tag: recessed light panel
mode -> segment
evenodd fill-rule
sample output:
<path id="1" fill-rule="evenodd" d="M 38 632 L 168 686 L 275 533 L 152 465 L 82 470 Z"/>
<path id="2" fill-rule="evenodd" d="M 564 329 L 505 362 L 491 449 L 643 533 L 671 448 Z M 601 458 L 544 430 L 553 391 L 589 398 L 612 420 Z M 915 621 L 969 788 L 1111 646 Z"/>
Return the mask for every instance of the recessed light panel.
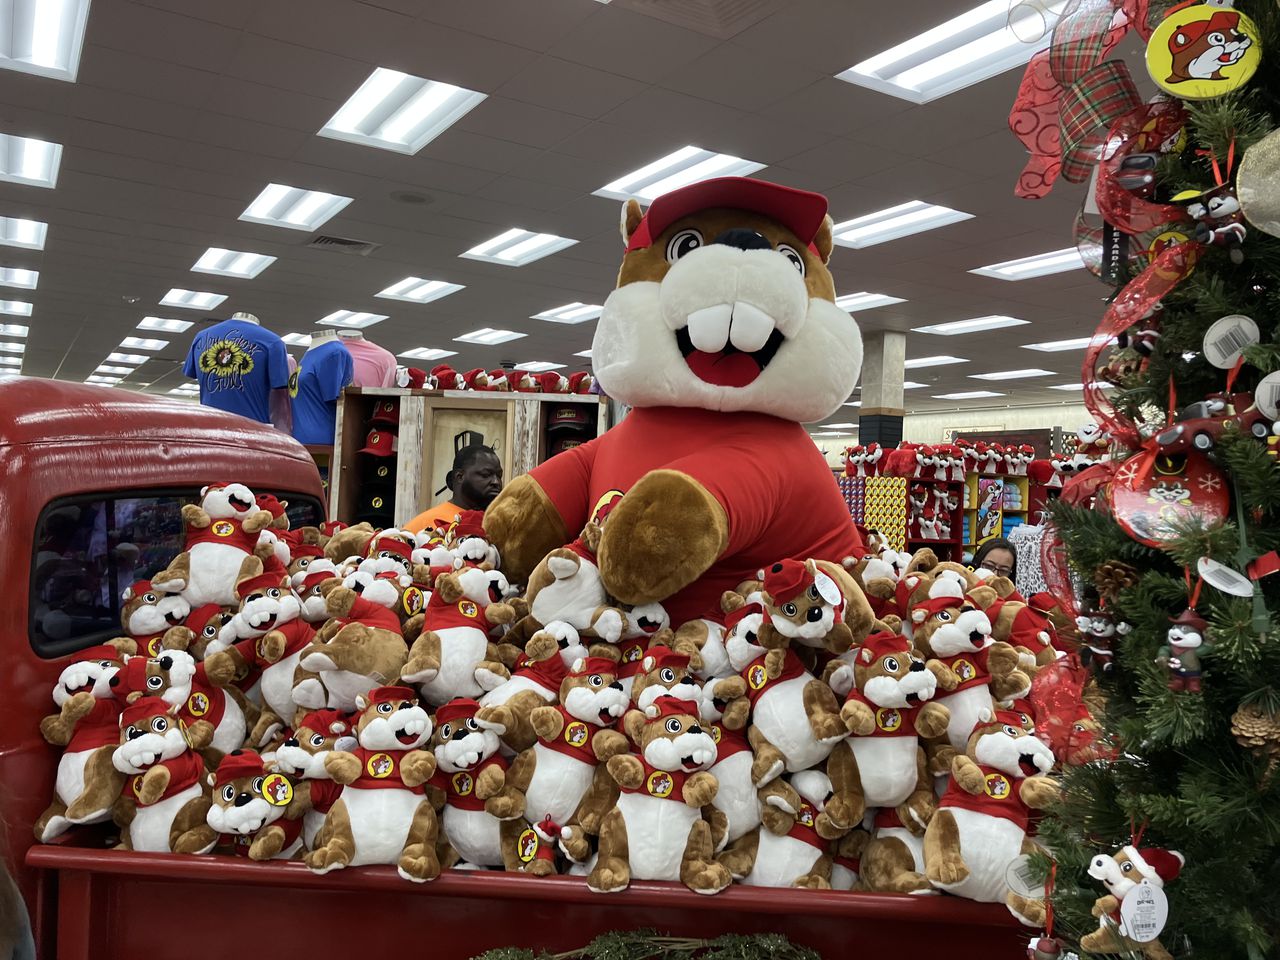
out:
<path id="1" fill-rule="evenodd" d="M 859 401 L 849 401 L 842 404 L 842 406 L 851 407 L 861 407 L 863 401 L 857 400 Z"/>
<path id="2" fill-rule="evenodd" d="M 1009 281 L 1017 281 L 1084 268 L 1085 264 L 1076 246 L 1065 249 L 990 265 L 974 269 L 968 272 L 979 275 Z"/>
<path id="3" fill-rule="evenodd" d="M 416 153 L 486 99 L 485 94 L 448 84 L 378 67 L 320 130 L 320 136 L 352 142 L 412 155 Z"/>
<path id="4" fill-rule="evenodd" d="M 15 316 L 30 317 L 34 306 L 29 302 L 23 301 L 14 301 L 0 300 L 0 314 Z"/>
<path id="5" fill-rule="evenodd" d="M 90 4 L 90 0 L 8 0 L 3 5 L 4 29 L 0 31 L 0 68 L 71 82 L 76 79 Z"/>
<path id="6" fill-rule="evenodd" d="M 103 385 L 115 385 L 120 383 L 123 378 L 116 376 L 106 376 L 94 374 L 85 378 L 84 383 Z"/>
<path id="7" fill-rule="evenodd" d="M 38 271 L 21 268 L 0 267 L 0 286 L 7 286 L 22 289 L 35 289 L 38 284 L 39 275 Z"/>
<path id="8" fill-rule="evenodd" d="M 21 354 L 25 352 L 26 344 L 21 342 L 4 341 L 0 341 L 0 352 L 5 352 L 10 353 Z"/>
<path id="9" fill-rule="evenodd" d="M 337 310 L 316 322 L 321 325 L 359 329 L 368 327 L 388 319 L 388 315 L 380 315 L 372 313 L 346 310 Z"/>
<path id="10" fill-rule="evenodd" d="M 209 248 L 191 269 L 195 272 L 238 278 L 254 279 L 278 258 L 260 254 L 227 250 L 222 248 Z"/>
<path id="11" fill-rule="evenodd" d="M 1092 341 L 1092 337 L 1077 338 L 1028 344 L 1023 345 L 1023 349 L 1027 349 L 1045 352 L 1060 352 L 1081 349 L 1085 349 Z"/>
<path id="12" fill-rule="evenodd" d="M 515 365 L 515 369 L 525 372 L 534 373 L 541 373 L 563 368 L 567 365 L 543 361 L 531 361 L 521 363 Z"/>
<path id="13" fill-rule="evenodd" d="M 62 150 L 62 145 L 37 139 L 0 134 L 0 181 L 52 189 L 56 186 Z"/>
<path id="14" fill-rule="evenodd" d="M 1005 396 L 1005 394 L 997 392 L 979 390 L 975 391 L 959 392 L 933 396 L 934 399 L 955 400 L 961 400 L 991 398 Z"/>
<path id="15" fill-rule="evenodd" d="M 918 328 L 912 328 L 914 332 L 949 336 L 979 332 L 1026 324 L 1030 321 L 1007 316 L 997 315 L 976 318 L 930 325 Z"/>
<path id="16" fill-rule="evenodd" d="M 148 316 L 137 324 L 137 329 L 176 333 L 181 333 L 193 326 L 193 322 L 179 319 Z"/>
<path id="17" fill-rule="evenodd" d="M 1084 387 L 1083 383 L 1071 383 L 1067 384 L 1051 385 L 1048 389 L 1063 391 L 1073 391 L 1083 393 Z M 1109 386 L 1104 384 L 1103 384 L 1103 386 Z"/>
<path id="18" fill-rule="evenodd" d="M 405 358 L 426 361 L 434 361 L 457 355 L 457 351 L 452 351 L 441 349 L 420 347 L 404 351 L 396 355 Z"/>
<path id="19" fill-rule="evenodd" d="M 851 422 L 841 422 L 837 423 L 822 424 L 822 429 L 836 430 L 851 429 L 855 428 L 859 425 Z"/>
<path id="20" fill-rule="evenodd" d="M 945 355 L 935 355 L 906 360 L 904 364 L 904 369 L 913 369 L 955 364 L 968 362 L 968 359 Z"/>
<path id="21" fill-rule="evenodd" d="M 1038 13 L 1039 5 L 1016 4 L 1011 7 L 1007 0 L 990 0 L 977 7 L 855 65 L 837 75 L 839 79 L 921 105 L 1028 62 L 1036 52 L 1048 46 L 1057 17 L 1066 6 L 1066 0 L 1047 4 L 1045 14 Z"/>
<path id="22" fill-rule="evenodd" d="M 166 340 L 134 337 L 130 336 L 123 339 L 119 345 L 124 348 L 139 349 L 153 351 L 161 350 L 169 345 L 169 341 Z"/>
<path id="23" fill-rule="evenodd" d="M 578 357 L 584 358 L 590 360 L 592 357 L 592 352 L 589 348 L 588 350 L 581 351 L 572 355 Z"/>
<path id="24" fill-rule="evenodd" d="M 765 168 L 763 164 L 729 155 L 716 153 L 696 146 L 686 146 L 618 179 L 595 191 L 593 195 L 622 200 L 634 198 L 650 201 L 672 190 L 706 179 L 725 176 L 745 176 Z"/>
<path id="25" fill-rule="evenodd" d="M 522 266 L 573 245 L 579 241 L 548 234 L 531 232 L 520 228 L 513 228 L 463 253 L 459 257 L 510 266 Z"/>
<path id="26" fill-rule="evenodd" d="M 906 302 L 905 298 L 899 298 L 883 294 L 867 292 L 860 292 L 839 297 L 835 301 L 836 305 L 847 311 L 863 311 L 879 307 Z"/>
<path id="27" fill-rule="evenodd" d="M 240 216 L 239 220 L 291 229 L 305 231 L 315 230 L 352 202 L 351 198 L 279 184 L 270 183 Z"/>
<path id="28" fill-rule="evenodd" d="M 160 305 L 186 308 L 196 310 L 209 310 L 216 307 L 229 298 L 225 295 L 210 292 L 192 291 L 180 288 L 173 288 L 160 301 Z"/>
<path id="29" fill-rule="evenodd" d="M 0 244 L 24 249 L 43 250 L 47 234 L 47 223 L 38 221 L 0 216 Z"/>
<path id="30" fill-rule="evenodd" d="M 107 361 L 119 363 L 134 364 L 142 364 L 152 358 L 143 355 L 120 352 L 113 352 L 107 355 Z"/>
<path id="31" fill-rule="evenodd" d="M 902 389 L 906 390 L 922 388 L 928 385 L 927 384 L 913 381 L 904 381 L 901 385 Z"/>
<path id="32" fill-rule="evenodd" d="M 0 366 L 15 366 L 20 367 L 24 361 L 21 357 L 9 356 L 0 356 Z"/>
<path id="33" fill-rule="evenodd" d="M 969 375 L 970 379 L 991 380 L 1022 379 L 1054 375 L 1052 371 L 1036 368 L 1026 368 L 1004 371 L 999 371 L 975 375 Z"/>
<path id="34" fill-rule="evenodd" d="M 132 367 L 103 364 L 94 369 L 96 374 L 118 374 L 126 376 L 130 375 L 137 371 Z"/>
<path id="35" fill-rule="evenodd" d="M 834 243 L 847 247 L 863 248 L 970 219 L 973 215 L 945 207 L 920 201 L 911 201 L 899 205 L 836 224 L 832 228 Z"/>
<path id="36" fill-rule="evenodd" d="M 496 345 L 525 337 L 526 334 L 509 330 L 489 328 L 483 328 L 454 338 L 455 342 L 461 342 L 485 345 Z"/>
<path id="37" fill-rule="evenodd" d="M 408 277 L 375 294 L 378 297 L 414 303 L 425 303 L 440 299 L 465 288 L 464 285 L 415 277 Z"/>
<path id="38" fill-rule="evenodd" d="M 310 346 L 312 339 L 310 335 L 295 332 L 286 334 L 281 337 L 282 341 L 287 344 L 293 346 Z"/>
<path id="39" fill-rule="evenodd" d="M 0 323 L 0 335 L 19 337 L 26 337 L 29 332 L 29 327 L 25 325 L 6 323 Z"/>
<path id="40" fill-rule="evenodd" d="M 585 304 L 581 302 L 574 302 L 562 306 L 545 310 L 532 316 L 531 319 L 535 319 L 564 324 L 577 324 L 596 319 L 601 315 L 603 307 L 599 305 Z"/>

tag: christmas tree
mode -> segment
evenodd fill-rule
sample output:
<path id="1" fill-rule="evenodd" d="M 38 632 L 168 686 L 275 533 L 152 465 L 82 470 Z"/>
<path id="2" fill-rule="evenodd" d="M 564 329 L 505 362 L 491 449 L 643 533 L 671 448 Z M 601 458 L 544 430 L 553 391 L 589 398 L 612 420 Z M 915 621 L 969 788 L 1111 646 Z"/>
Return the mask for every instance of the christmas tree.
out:
<path id="1" fill-rule="evenodd" d="M 1071 481 L 1052 514 L 1052 534 L 1061 548 L 1045 551 L 1062 584 L 1073 579 L 1079 611 L 1117 625 L 1110 662 L 1093 652 L 1094 705 L 1114 755 L 1065 770 L 1061 803 L 1039 828 L 1047 853 L 1035 863 L 1049 884 L 1055 935 L 1075 953 L 1232 960 L 1280 956 L 1280 628 L 1280 575 L 1270 575 L 1280 541 L 1280 477 L 1272 438 L 1280 380 L 1280 9 L 1273 0 L 1174 6 L 1117 1 L 1070 4 L 1049 53 L 1060 89 L 1063 177 L 1084 181 L 1094 170 L 1070 177 L 1073 148 L 1097 162 L 1096 196 L 1102 219 L 1082 211 L 1076 237 L 1100 247 L 1098 273 L 1115 287 L 1087 355 L 1083 374 L 1088 404 L 1114 440 L 1110 460 Z M 1179 852 L 1185 863 L 1167 862 L 1168 921 L 1156 941 L 1127 938 L 1114 920 L 1095 909 L 1109 865 L 1093 861 L 1126 848 Z M 1085 55 L 1071 67 L 1092 77 L 1126 27 L 1148 41 L 1146 71 L 1163 90 L 1156 102 L 1104 101 L 1116 91 L 1087 89 L 1091 81 L 1061 76 L 1065 44 L 1086 44 Z M 1067 101 L 1091 96 L 1102 124 L 1071 127 Z M 1034 197 L 1050 187 L 1025 175 L 1018 192 Z M 1029 103 L 1026 81 L 1012 123 Z M 1058 174 L 1046 154 L 1037 173 Z M 1154 873 L 1153 857 L 1138 858 L 1147 875 Z M 1185 642 L 1192 633 L 1205 641 L 1198 649 Z"/>

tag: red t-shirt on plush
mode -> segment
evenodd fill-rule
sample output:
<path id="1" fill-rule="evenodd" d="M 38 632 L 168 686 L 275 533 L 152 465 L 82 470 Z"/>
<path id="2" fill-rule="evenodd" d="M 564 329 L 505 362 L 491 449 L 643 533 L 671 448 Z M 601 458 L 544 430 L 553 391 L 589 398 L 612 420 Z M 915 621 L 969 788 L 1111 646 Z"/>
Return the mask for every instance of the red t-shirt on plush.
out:
<path id="1" fill-rule="evenodd" d="M 784 558 L 841 560 L 847 556 L 860 556 L 865 551 L 828 464 L 800 424 L 760 413 L 723 413 L 691 408 L 636 408 L 621 423 L 598 438 L 553 457 L 531 472 L 561 514 L 571 537 L 583 527 L 598 504 L 612 491 L 625 492 L 652 469 L 673 469 L 687 474 L 702 484 L 726 510 L 730 533 L 726 552 L 698 581 L 664 601 L 675 625 L 719 610 L 719 596 L 767 565 Z"/>

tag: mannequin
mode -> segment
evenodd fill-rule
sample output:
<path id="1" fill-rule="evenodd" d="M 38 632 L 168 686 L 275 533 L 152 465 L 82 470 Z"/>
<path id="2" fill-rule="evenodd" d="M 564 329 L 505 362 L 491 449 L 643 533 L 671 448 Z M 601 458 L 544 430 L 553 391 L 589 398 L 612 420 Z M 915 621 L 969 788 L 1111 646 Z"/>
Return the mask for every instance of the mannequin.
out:
<path id="1" fill-rule="evenodd" d="M 290 373 L 288 354 L 279 336 L 263 327 L 257 317 L 246 313 L 238 313 L 229 319 L 214 323 L 195 335 L 187 356 L 183 372 L 200 383 L 200 402 L 204 405 L 245 416 L 287 432 L 291 429 L 291 421 L 288 389 Z"/>
<path id="2" fill-rule="evenodd" d="M 304 354 L 291 383 L 291 393 L 293 400 L 293 436 L 300 442 L 310 445 L 329 445 L 334 443 L 337 401 L 344 387 L 353 382 L 354 362 L 345 344 L 333 328 L 323 328 L 313 333 L 310 346 Z"/>
<path id="3" fill-rule="evenodd" d="M 245 312 L 238 312 L 233 315 L 231 319 L 252 324 L 256 326 L 261 326 L 260 321 L 255 315 Z"/>
<path id="4" fill-rule="evenodd" d="M 352 356 L 354 364 L 353 384 L 362 387 L 394 387 L 396 383 L 396 360 L 393 354 L 367 339 L 361 330 L 349 328 L 338 328 L 337 335 L 348 348 Z"/>

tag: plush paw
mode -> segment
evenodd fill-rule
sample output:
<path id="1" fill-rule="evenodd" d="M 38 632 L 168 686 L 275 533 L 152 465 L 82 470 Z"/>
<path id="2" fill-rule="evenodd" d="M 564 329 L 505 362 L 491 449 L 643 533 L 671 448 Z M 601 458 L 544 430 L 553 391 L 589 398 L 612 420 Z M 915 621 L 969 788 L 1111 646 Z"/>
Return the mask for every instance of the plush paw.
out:
<path id="1" fill-rule="evenodd" d="M 847 737 L 849 732 L 844 721 L 840 715 L 823 713 L 809 718 L 811 729 L 816 739 L 821 743 L 835 743 Z"/>
<path id="2" fill-rule="evenodd" d="M 957 858 L 945 858 L 929 864 L 927 874 L 932 882 L 939 885 L 953 885 L 961 883 L 970 876 L 970 871 L 964 863 Z"/>
<path id="3" fill-rule="evenodd" d="M 594 631 L 599 638 L 614 645 L 620 640 L 624 624 L 622 614 L 615 609 L 611 608 L 601 613 L 592 625 Z"/>
<path id="4" fill-rule="evenodd" d="M 501 664 L 493 661 L 486 661 L 477 666 L 474 675 L 476 683 L 486 692 L 495 690 L 510 679 L 509 671 Z"/>
<path id="5" fill-rule="evenodd" d="M 209 681 L 216 686 L 225 687 L 234 682 L 237 671 L 237 666 L 231 653 L 225 649 L 206 657 L 204 662 L 206 675 Z"/>
<path id="6" fill-rule="evenodd" d="M 324 687 L 318 678 L 309 678 L 297 684 L 292 691 L 292 698 L 295 704 L 308 710 L 321 709 L 326 705 L 326 693 Z"/>
<path id="7" fill-rule="evenodd" d="M 483 707 L 476 713 L 476 721 L 482 728 L 491 730 L 500 736 L 504 734 L 516 725 L 515 715 L 509 706 L 505 704 Z"/>
<path id="8" fill-rule="evenodd" d="M 513 792 L 493 796 L 485 802 L 485 811 L 491 816 L 501 821 L 513 820 L 523 816 L 525 807 L 523 794 Z"/>
<path id="9" fill-rule="evenodd" d="M 797 879 L 791 886 L 797 888 L 815 890 L 826 890 L 831 889 L 831 885 L 829 881 L 820 876 L 809 874 Z"/>
<path id="10" fill-rule="evenodd" d="M 311 870 L 319 874 L 323 874 L 346 866 L 346 860 L 335 851 L 327 847 L 321 847 L 306 854 L 304 858 L 304 864 Z"/>
<path id="11" fill-rule="evenodd" d="M 283 633 L 273 630 L 259 639 L 256 645 L 257 651 L 262 660 L 271 664 L 277 663 L 283 655 L 287 645 L 286 639 Z"/>
<path id="12" fill-rule="evenodd" d="M 706 894 L 713 894 L 718 893 L 727 888 L 732 882 L 732 877 L 727 869 L 723 864 L 716 862 L 710 862 L 705 865 L 689 878 L 686 885 L 695 893 Z"/>
<path id="13" fill-rule="evenodd" d="M 579 827 L 565 827 L 561 832 L 559 847 L 564 856 L 574 863 L 585 863 L 591 855 L 591 848 L 585 831 Z"/>
<path id="14" fill-rule="evenodd" d="M 625 889 L 629 884 L 630 878 L 629 872 L 621 870 L 616 871 L 606 867 L 597 867 L 588 878 L 588 888 L 594 892 L 601 893 L 618 892 Z"/>
<path id="15" fill-rule="evenodd" d="M 782 774 L 785 768 L 785 763 L 782 759 L 771 760 L 757 755 L 752 765 L 751 774 L 753 785 L 758 788 L 763 787 L 775 780 Z"/>
<path id="16" fill-rule="evenodd" d="M 429 683 L 435 680 L 438 675 L 440 667 L 439 659 L 432 657 L 416 657 L 410 659 L 405 665 L 401 672 L 400 678 L 403 682 L 417 684 Z"/>
<path id="17" fill-rule="evenodd" d="M 397 865 L 399 875 L 404 879 L 414 882 L 421 883 L 436 879 L 442 870 L 435 854 L 416 857 L 408 856 L 401 857 Z"/>

